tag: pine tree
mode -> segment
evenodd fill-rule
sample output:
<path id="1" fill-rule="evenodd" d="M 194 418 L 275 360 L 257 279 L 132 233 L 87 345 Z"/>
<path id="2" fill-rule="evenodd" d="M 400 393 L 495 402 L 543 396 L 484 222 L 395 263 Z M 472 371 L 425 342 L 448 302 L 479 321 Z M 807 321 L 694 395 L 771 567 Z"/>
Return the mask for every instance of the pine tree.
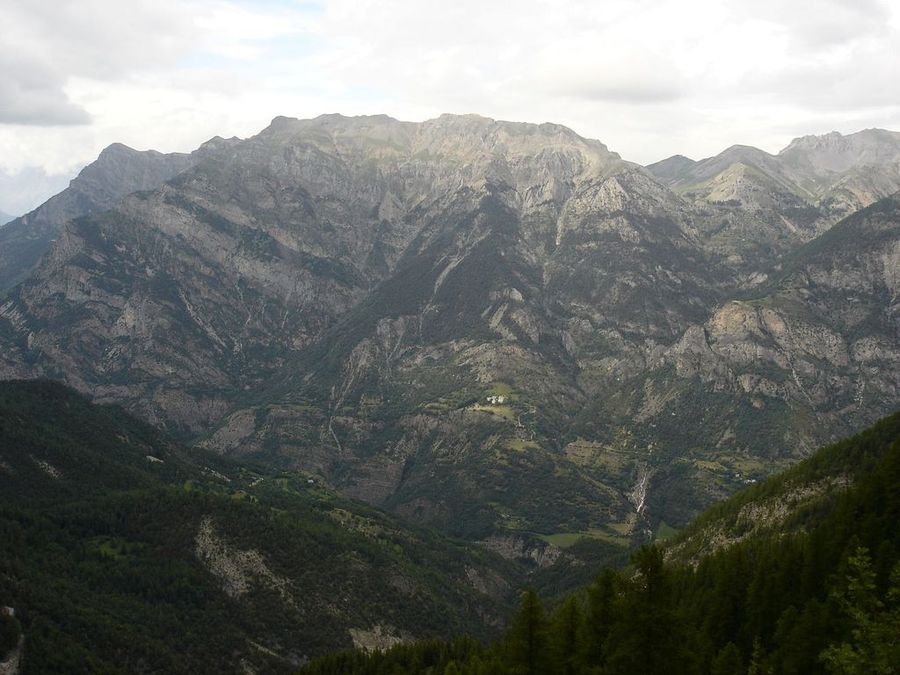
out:
<path id="1" fill-rule="evenodd" d="M 894 567 L 891 576 L 891 588 L 887 595 L 887 604 L 878 596 L 875 577 L 868 550 L 859 547 L 847 562 L 850 570 L 845 588 L 835 592 L 833 596 L 850 620 L 851 631 L 850 640 L 829 647 L 822 653 L 821 658 L 831 672 L 843 675 L 892 675 L 900 671 L 900 562 Z"/>
<path id="2" fill-rule="evenodd" d="M 740 651 L 733 642 L 728 642 L 719 652 L 713 661 L 711 666 L 710 675 L 745 675 L 746 671 Z"/>
<path id="3" fill-rule="evenodd" d="M 632 559 L 638 571 L 618 604 L 616 618 L 606 642 L 607 664 L 603 672 L 612 675 L 670 675 L 675 672 L 684 675 L 695 672 L 695 658 L 690 649 L 688 633 L 681 618 L 676 615 L 672 595 L 672 580 L 664 562 L 661 549 L 656 546 L 645 546 L 635 553 Z"/>
<path id="4" fill-rule="evenodd" d="M 583 628 L 583 636 L 582 640 L 583 650 L 582 663 L 586 666 L 602 666 L 605 662 L 605 656 L 604 646 L 608 638 L 613 622 L 618 589 L 620 582 L 619 575 L 613 570 L 606 567 L 597 579 L 588 590 L 588 597 L 587 610 Z"/>
<path id="5" fill-rule="evenodd" d="M 551 635 L 551 641 L 554 669 L 559 675 L 575 675 L 578 671 L 578 664 L 581 647 L 581 627 L 582 619 L 581 610 L 577 598 L 573 595 L 569 595 L 553 616 Z"/>
<path id="6" fill-rule="evenodd" d="M 522 595 L 520 606 L 511 624 L 509 635 L 509 661 L 514 667 L 514 672 L 524 675 L 544 675 L 548 672 L 547 623 L 542 604 L 535 591 L 529 587 Z"/>
<path id="7" fill-rule="evenodd" d="M 759 638 L 754 638 L 753 649 L 750 663 L 747 671 L 748 675 L 772 675 L 770 670 L 766 653 Z"/>

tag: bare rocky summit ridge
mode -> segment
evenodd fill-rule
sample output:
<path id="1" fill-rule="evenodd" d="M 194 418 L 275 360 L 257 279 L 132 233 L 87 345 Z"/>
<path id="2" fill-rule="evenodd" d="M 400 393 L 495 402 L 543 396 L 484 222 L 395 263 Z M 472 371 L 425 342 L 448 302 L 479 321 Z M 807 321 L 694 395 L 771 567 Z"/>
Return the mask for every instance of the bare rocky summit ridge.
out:
<path id="1" fill-rule="evenodd" d="M 60 233 L 67 220 L 112 208 L 122 197 L 135 191 L 154 189 L 170 178 L 192 165 L 194 160 L 192 155 L 178 153 L 164 154 L 154 151 L 136 151 L 118 142 L 103 150 L 97 160 L 85 167 L 66 189 L 29 213 L 12 220 L 0 230 L 0 291 L 4 291 L 23 279 L 49 248 L 51 243 Z"/>
<path id="2" fill-rule="evenodd" d="M 900 392 L 897 277 L 900 216 L 896 199 L 886 198 L 830 227 L 851 202 L 833 200 L 853 180 L 859 205 L 873 201 L 892 186 L 897 168 L 866 141 L 821 149 L 810 139 L 776 156 L 738 145 L 712 161 L 677 158 L 646 170 L 559 125 L 515 124 L 465 114 L 410 124 L 382 116 L 350 118 L 330 114 L 310 120 L 279 118 L 247 140 L 213 139 L 190 157 L 190 165 L 155 188 L 124 196 L 111 210 L 69 221 L 41 265 L 0 304 L 0 375 L 57 377 L 223 453 L 248 454 L 314 473 L 349 494 L 477 540 L 501 532 L 576 533 L 617 542 L 687 519 L 711 501 L 794 460 L 820 443 L 861 427 L 896 407 Z M 835 179 L 817 198 L 800 178 L 803 156 Z"/>
<path id="3" fill-rule="evenodd" d="M 712 248 L 730 256 L 732 263 L 745 267 L 761 254 L 778 256 L 822 233 L 842 218 L 900 190 L 900 133 L 877 129 L 869 129 L 845 136 L 835 132 L 821 136 L 807 136 L 796 139 L 775 156 L 748 146 L 732 146 L 718 155 L 696 162 L 677 156 L 650 165 L 646 168 L 662 182 L 716 217 L 710 219 L 709 243 Z"/>

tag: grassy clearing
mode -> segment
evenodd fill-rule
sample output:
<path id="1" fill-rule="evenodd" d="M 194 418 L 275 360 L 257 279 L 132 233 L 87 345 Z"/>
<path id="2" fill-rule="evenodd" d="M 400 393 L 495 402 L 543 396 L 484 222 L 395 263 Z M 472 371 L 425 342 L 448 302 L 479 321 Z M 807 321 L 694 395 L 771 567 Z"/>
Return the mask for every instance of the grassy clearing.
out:
<path id="1" fill-rule="evenodd" d="M 550 544 L 564 549 L 570 547 L 586 536 L 584 533 L 578 532 L 574 533 L 558 533 L 547 535 L 540 535 L 541 539 Z"/>
<path id="2" fill-rule="evenodd" d="M 326 514 L 347 530 L 358 532 L 369 537 L 375 537 L 379 535 L 383 532 L 383 528 L 371 519 L 350 512 L 341 508 L 334 508 Z"/>
<path id="3" fill-rule="evenodd" d="M 516 415 L 510 406 L 502 405 L 491 405 L 475 404 L 468 409 L 478 412 L 485 412 L 501 418 L 507 421 L 514 422 L 516 419 Z"/>
<path id="4" fill-rule="evenodd" d="M 139 551 L 145 546 L 139 542 L 130 542 L 122 538 L 106 536 L 99 536 L 93 538 L 88 541 L 88 547 L 104 557 L 119 560 Z"/>
<path id="5" fill-rule="evenodd" d="M 655 537 L 657 541 L 664 541 L 674 536 L 678 533 L 677 529 L 669 525 L 665 521 L 660 521 Z"/>
<path id="6" fill-rule="evenodd" d="M 503 445 L 508 449 L 515 451 L 522 452 L 534 449 L 540 449 L 540 445 L 534 441 L 515 438 L 504 441 Z"/>
<path id="7" fill-rule="evenodd" d="M 699 460 L 695 460 L 694 465 L 699 468 L 716 473 L 723 473 L 727 472 L 727 468 L 720 463 L 715 461 Z"/>
<path id="8" fill-rule="evenodd" d="M 508 384 L 500 382 L 492 384 L 490 388 L 486 392 L 483 396 L 504 396 L 510 401 L 518 401 L 520 397 L 518 393 Z"/>
<path id="9" fill-rule="evenodd" d="M 568 548 L 585 538 L 600 540 L 617 546 L 628 547 L 630 543 L 627 537 L 620 536 L 601 529 L 593 529 L 589 530 L 576 532 L 563 532 L 544 535 L 538 535 L 542 540 L 563 549 Z"/>
<path id="10" fill-rule="evenodd" d="M 615 532 L 620 536 L 626 536 L 630 534 L 633 528 L 633 524 L 630 522 L 624 522 L 620 523 L 611 523 L 607 526 Z"/>

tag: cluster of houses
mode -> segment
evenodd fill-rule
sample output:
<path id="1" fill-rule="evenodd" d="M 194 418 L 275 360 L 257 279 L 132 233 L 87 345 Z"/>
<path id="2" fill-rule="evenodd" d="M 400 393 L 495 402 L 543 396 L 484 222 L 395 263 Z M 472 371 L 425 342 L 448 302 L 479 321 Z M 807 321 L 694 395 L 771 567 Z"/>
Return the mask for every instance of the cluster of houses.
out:
<path id="1" fill-rule="evenodd" d="M 487 397 L 487 401 L 493 405 L 497 405 L 502 404 L 507 400 L 507 397 L 502 395 L 491 395 Z"/>

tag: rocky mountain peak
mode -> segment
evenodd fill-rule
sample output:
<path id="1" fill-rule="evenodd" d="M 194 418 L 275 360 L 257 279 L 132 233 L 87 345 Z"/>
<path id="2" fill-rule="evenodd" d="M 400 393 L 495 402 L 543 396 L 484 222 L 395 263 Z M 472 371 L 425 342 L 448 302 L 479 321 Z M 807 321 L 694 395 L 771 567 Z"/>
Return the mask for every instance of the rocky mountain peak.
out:
<path id="1" fill-rule="evenodd" d="M 227 148 L 233 147 L 240 143 L 241 139 L 236 136 L 227 139 L 220 136 L 215 136 L 201 144 L 196 153 L 203 155 L 218 152 Z"/>
<path id="2" fill-rule="evenodd" d="M 113 156 L 132 155 L 140 152 L 120 142 L 114 142 L 102 150 L 97 159 L 102 161 L 102 160 Z M 155 152 L 157 151 L 151 150 L 148 152 Z"/>
<path id="3" fill-rule="evenodd" d="M 120 143 L 113 143 L 102 151 L 96 160 L 84 167 L 65 190 L 32 211 L 8 223 L 0 233 L 0 292 L 4 291 L 22 279 L 48 249 L 52 241 L 57 238 L 67 220 L 112 208 L 122 197 L 137 191 L 152 190 L 197 162 L 194 154 L 175 153 L 165 154 L 153 150 L 139 151 Z"/>
<path id="4" fill-rule="evenodd" d="M 677 154 L 646 166 L 647 170 L 654 176 L 666 183 L 677 178 L 680 175 L 687 171 L 698 162 L 681 154 Z"/>
<path id="5" fill-rule="evenodd" d="M 345 163 L 366 163 L 376 157 L 383 161 L 389 160 L 397 166 L 432 166 L 432 172 L 438 163 L 464 170 L 472 176 L 495 172 L 503 164 L 508 170 L 527 165 L 532 173 L 541 165 L 550 164 L 549 171 L 565 170 L 569 179 L 580 173 L 608 174 L 629 164 L 599 141 L 585 139 L 566 127 L 555 124 L 536 124 L 501 121 L 473 114 L 447 114 L 419 123 L 399 121 L 386 115 L 348 117 L 332 114 L 304 120 L 277 116 L 269 126 L 252 140 L 270 147 L 312 146 L 323 152 L 338 154 Z"/>
<path id="6" fill-rule="evenodd" d="M 503 121 L 472 114 L 460 115 L 446 114 L 421 124 L 420 145 L 442 145 L 448 141 L 461 142 L 468 152 L 475 150 L 491 153 L 500 153 L 508 157 L 544 153 L 555 150 L 577 150 L 605 165 L 622 160 L 619 155 L 608 150 L 607 146 L 598 141 L 586 139 L 565 126 L 549 123 L 538 124 Z"/>
<path id="7" fill-rule="evenodd" d="M 98 193 L 105 193 L 104 201 L 112 202 L 118 198 L 131 192 L 156 188 L 168 178 L 194 164 L 191 155 L 184 153 L 174 153 L 164 154 L 154 150 L 139 151 L 121 143 L 113 143 L 102 151 L 96 160 L 86 166 L 71 183 L 83 189 Z"/>
<path id="8" fill-rule="evenodd" d="M 777 155 L 794 164 L 805 164 L 815 171 L 841 173 L 860 166 L 897 166 L 900 162 L 900 133 L 881 129 L 868 129 L 847 135 L 835 131 L 822 135 L 808 135 L 795 139 Z"/>

